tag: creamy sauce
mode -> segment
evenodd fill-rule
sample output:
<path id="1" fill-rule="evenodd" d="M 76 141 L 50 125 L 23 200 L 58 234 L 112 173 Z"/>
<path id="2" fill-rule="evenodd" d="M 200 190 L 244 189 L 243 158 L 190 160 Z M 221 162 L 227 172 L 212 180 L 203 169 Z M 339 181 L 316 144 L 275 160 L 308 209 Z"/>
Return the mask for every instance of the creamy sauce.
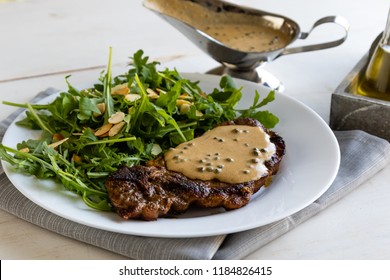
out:
<path id="1" fill-rule="evenodd" d="M 267 20 L 262 17 L 239 13 L 225 11 L 221 12 L 215 12 L 191 1 L 175 0 L 168 1 L 164 0 L 150 0 L 146 2 L 148 7 L 159 12 L 175 18 L 192 26 L 202 31 L 223 44 L 231 48 L 245 52 L 265 52 L 283 48 L 287 46 L 291 41 L 291 37 L 277 27 L 273 27 L 273 23 Z"/>
<path id="2" fill-rule="evenodd" d="M 286 45 L 285 40 L 283 40 L 283 34 L 277 34 L 277 32 L 273 30 L 271 32 L 265 28 L 251 24 L 245 24 L 237 25 L 228 23 L 230 24 L 209 25 L 205 30 L 209 35 L 217 40 L 230 47 L 241 51 L 248 52 L 258 52 L 269 51 L 273 49 L 277 49 L 282 48 Z"/>
<path id="3" fill-rule="evenodd" d="M 230 125 L 226 126 L 219 126 L 192 140 L 181 144 L 165 153 L 165 159 L 168 170 L 179 172 L 192 179 L 209 180 L 215 179 L 222 182 L 233 183 L 241 183 L 259 179 L 268 173 L 267 167 L 263 164 L 274 155 L 276 151 L 275 145 L 270 142 L 269 136 L 262 128 L 242 125 Z"/>

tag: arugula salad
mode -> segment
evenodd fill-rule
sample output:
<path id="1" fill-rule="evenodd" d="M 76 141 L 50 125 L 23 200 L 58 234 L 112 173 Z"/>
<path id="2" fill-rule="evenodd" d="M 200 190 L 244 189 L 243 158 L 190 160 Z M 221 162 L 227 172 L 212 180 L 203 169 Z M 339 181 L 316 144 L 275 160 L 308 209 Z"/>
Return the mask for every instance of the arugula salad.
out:
<path id="1" fill-rule="evenodd" d="M 168 149 L 202 134 L 221 122 L 241 117 L 249 117 L 257 119 L 267 128 L 273 128 L 280 120 L 270 112 L 260 108 L 275 99 L 275 91 L 270 91 L 268 95 L 261 99 L 259 93 L 255 92 L 253 104 L 245 110 L 239 110 L 235 108 L 242 96 L 242 88 L 237 88 L 230 76 L 222 76 L 219 84 L 212 92 L 206 93 L 198 86 L 198 82 L 186 79 L 175 69 L 158 70 L 158 62 L 150 62 L 141 49 L 134 54 L 127 73 L 112 77 L 111 62 L 112 55 L 110 50 L 107 69 L 101 73 L 98 81 L 92 88 L 78 89 L 71 85 L 68 75 L 65 79 L 68 89 L 62 92 L 49 104 L 18 104 L 8 101 L 2 101 L 7 105 L 25 108 L 25 118 L 17 122 L 17 125 L 30 129 L 43 131 L 39 140 L 30 139 L 17 144 L 15 148 L 0 145 L 0 158 L 9 163 L 19 172 L 35 176 L 40 179 L 53 179 L 63 184 L 66 189 L 79 195 L 88 206 L 103 211 L 112 211 L 104 184 L 107 177 L 123 165 L 132 166 L 142 164 L 164 152 Z"/>

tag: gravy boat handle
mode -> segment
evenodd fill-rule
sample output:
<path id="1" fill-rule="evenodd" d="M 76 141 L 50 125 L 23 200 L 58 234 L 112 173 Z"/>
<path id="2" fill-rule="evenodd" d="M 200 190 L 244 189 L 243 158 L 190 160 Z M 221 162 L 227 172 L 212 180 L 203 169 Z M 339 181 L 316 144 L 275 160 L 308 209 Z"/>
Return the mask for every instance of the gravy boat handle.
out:
<path id="1" fill-rule="evenodd" d="M 323 43 L 309 45 L 305 46 L 301 46 L 289 48 L 287 48 L 278 55 L 277 57 L 284 55 L 297 53 L 302 52 L 313 51 L 318 50 L 335 47 L 343 43 L 347 38 L 349 28 L 349 24 L 347 20 L 340 16 L 327 16 L 316 21 L 313 26 L 309 32 L 304 32 L 300 33 L 298 39 L 306 39 L 314 29 L 320 25 L 327 23 L 334 23 L 340 26 L 344 29 L 345 33 L 343 37 L 337 40 L 332 41 Z"/>

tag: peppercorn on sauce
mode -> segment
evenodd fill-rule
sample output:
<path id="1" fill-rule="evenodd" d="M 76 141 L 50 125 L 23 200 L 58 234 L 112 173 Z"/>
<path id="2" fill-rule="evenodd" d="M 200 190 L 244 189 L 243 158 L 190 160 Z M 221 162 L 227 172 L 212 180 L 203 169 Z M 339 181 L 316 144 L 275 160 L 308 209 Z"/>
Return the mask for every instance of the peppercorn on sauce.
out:
<path id="1" fill-rule="evenodd" d="M 256 127 L 241 125 L 229 125 L 227 126 L 219 126 L 190 141 L 181 144 L 167 151 L 164 156 L 168 170 L 179 172 L 191 179 L 208 180 L 216 179 L 222 182 L 231 183 L 242 183 L 259 179 L 268 173 L 267 167 L 265 166 L 264 162 L 270 159 L 276 153 L 276 147 L 270 140 L 269 135 L 260 127 Z"/>

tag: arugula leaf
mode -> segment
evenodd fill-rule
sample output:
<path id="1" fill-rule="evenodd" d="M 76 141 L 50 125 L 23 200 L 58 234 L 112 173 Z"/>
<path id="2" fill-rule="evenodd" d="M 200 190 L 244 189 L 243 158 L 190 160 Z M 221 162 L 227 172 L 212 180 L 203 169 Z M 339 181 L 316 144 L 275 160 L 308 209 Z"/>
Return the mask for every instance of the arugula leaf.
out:
<path id="1" fill-rule="evenodd" d="M 72 86 L 68 80 L 71 75 L 69 75 L 65 77 L 65 80 L 68 87 L 68 93 L 72 95 L 73 96 L 80 96 L 80 92 L 74 87 Z"/>
<path id="2" fill-rule="evenodd" d="M 105 106 L 106 107 L 104 115 L 104 123 L 107 123 L 109 118 L 110 118 L 114 111 L 114 105 L 113 100 L 111 94 L 111 84 L 112 80 L 111 75 L 111 70 L 112 52 L 112 48 L 110 47 L 108 64 L 107 68 L 107 72 L 105 76 L 104 77 L 104 85 L 103 94 Z"/>
<path id="3" fill-rule="evenodd" d="M 146 111 L 147 103 L 149 102 L 148 100 L 146 91 L 141 81 L 140 80 L 138 75 L 136 73 L 135 78 L 136 82 L 138 87 L 140 91 L 140 100 L 137 110 L 133 110 L 132 112 L 133 112 L 130 122 L 130 133 L 137 127 L 137 123 L 140 117 Z"/>
<path id="4" fill-rule="evenodd" d="M 30 115 L 31 117 L 29 118 L 33 119 L 36 124 L 44 131 L 46 131 L 52 134 L 54 134 L 54 130 L 44 122 L 42 120 L 31 105 L 27 103 L 26 105 L 31 115 Z"/>
<path id="5" fill-rule="evenodd" d="M 176 82 L 174 86 L 169 90 L 160 95 L 156 102 L 156 105 L 162 108 L 166 108 L 166 109 L 169 114 L 172 114 L 176 108 L 176 102 L 181 92 L 182 88 L 182 81 L 178 80 L 180 81 Z"/>
<path id="6" fill-rule="evenodd" d="M 23 152 L 6 147 L 0 143 L 0 158 L 6 161 L 22 172 L 35 175 L 38 178 L 46 179 L 47 178 L 54 178 L 65 186 L 69 190 L 82 195 L 84 201 L 91 207 L 103 211 L 111 211 L 112 209 L 108 201 L 108 197 L 106 192 L 101 190 L 97 187 L 93 188 L 94 184 L 86 177 L 83 176 L 73 165 L 57 152 L 46 144 L 43 144 L 41 158 L 29 153 Z M 15 154 L 12 156 L 8 153 Z"/>
<path id="7" fill-rule="evenodd" d="M 182 77 L 176 69 L 157 70 L 158 62 L 150 62 L 141 49 L 134 53 L 128 72 L 112 78 L 112 48 L 110 48 L 107 69 L 101 73 L 93 87 L 79 90 L 72 86 L 67 75 L 65 79 L 68 89 L 62 93 L 49 104 L 19 104 L 3 100 L 4 104 L 26 109 L 26 117 L 16 124 L 32 129 L 42 129 L 41 139 L 29 139 L 17 144 L 17 150 L 0 144 L 0 158 L 8 162 L 21 172 L 45 179 L 50 178 L 62 183 L 66 189 L 78 194 L 89 207 L 101 210 L 112 210 L 107 198 L 107 192 L 103 184 L 108 176 L 123 165 L 132 166 L 144 163 L 173 146 L 192 139 L 224 121 L 232 120 L 238 117 L 249 117 L 258 119 L 267 128 L 273 128 L 279 121 L 277 117 L 263 107 L 275 99 L 275 92 L 271 91 L 262 101 L 259 94 L 256 90 L 253 103 L 248 109 L 240 110 L 235 108 L 242 97 L 242 88 L 238 88 L 230 76 L 221 77 L 219 85 L 208 94 L 202 91 L 198 81 L 191 81 Z M 117 124 L 109 123 L 110 116 L 120 111 L 124 116 L 120 123 L 120 129 L 110 135 L 111 129 Z M 126 85 L 131 93 L 123 95 L 111 95 L 111 88 L 118 85 Z M 105 124 L 107 129 L 106 133 L 97 133 Z"/>
<path id="8" fill-rule="evenodd" d="M 279 121 L 279 118 L 270 112 L 268 111 L 258 111 L 258 109 L 264 106 L 273 101 L 274 101 L 275 97 L 275 91 L 270 91 L 266 97 L 262 100 L 259 102 L 260 98 L 260 94 L 256 89 L 254 101 L 251 107 L 247 109 L 243 110 L 239 110 L 239 113 L 240 111 L 242 117 L 247 117 L 254 118 L 258 120 L 267 128 L 274 128 Z"/>
<path id="9" fill-rule="evenodd" d="M 155 66 L 159 64 L 159 62 L 154 62 L 148 63 L 149 57 L 147 56 L 143 56 L 144 52 L 142 50 L 138 50 L 133 56 L 132 59 L 133 61 L 130 65 L 134 66 L 134 69 L 131 69 L 128 74 L 130 75 L 127 77 L 134 77 L 136 73 L 141 81 L 142 80 L 144 83 L 149 84 L 153 87 L 157 87 L 160 85 L 161 79 L 158 74 L 158 73 Z"/>
<path id="10" fill-rule="evenodd" d="M 83 96 L 80 98 L 79 105 L 79 112 L 77 115 L 78 119 L 81 120 L 81 121 L 90 119 L 93 115 L 93 113 L 99 114 L 100 112 L 96 104 L 96 100 Z"/>

